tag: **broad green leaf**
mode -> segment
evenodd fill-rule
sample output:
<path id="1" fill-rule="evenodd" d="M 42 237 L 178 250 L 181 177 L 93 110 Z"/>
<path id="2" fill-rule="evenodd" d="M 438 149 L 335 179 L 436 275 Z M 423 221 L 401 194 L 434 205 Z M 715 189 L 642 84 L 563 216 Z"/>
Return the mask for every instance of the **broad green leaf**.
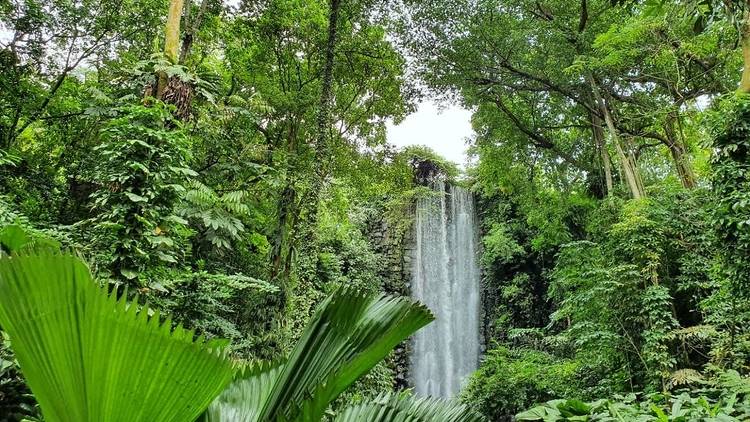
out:
<path id="1" fill-rule="evenodd" d="M 233 383 L 223 391 L 219 397 L 211 404 L 204 416 L 205 422 L 218 422 L 227 421 L 232 422 L 257 421 L 264 402 L 281 372 L 282 364 L 261 364 L 251 365 L 238 372 Z"/>
<path id="2" fill-rule="evenodd" d="M 478 422 L 482 420 L 479 416 L 465 406 L 455 402 L 426 398 L 405 397 L 395 394 L 390 393 L 348 408 L 335 418 L 335 422 Z"/>
<path id="3" fill-rule="evenodd" d="M 319 421 L 327 408 L 342 392 L 386 356 L 400 342 L 434 318 L 427 308 L 406 298 L 389 297 L 381 295 L 366 295 L 347 289 L 340 289 L 320 305 L 286 363 L 273 369 L 274 373 L 269 374 L 262 371 L 251 371 L 251 376 L 239 379 L 212 405 L 208 415 L 210 422 L 234 422 Z M 263 397 L 259 402 L 257 395 Z"/>
<path id="4" fill-rule="evenodd" d="M 260 416 L 261 421 L 282 419 L 291 420 L 318 421 L 330 403 L 348 387 L 385 357 L 396 345 L 433 320 L 433 316 L 427 308 L 404 297 L 390 297 L 382 295 L 368 295 L 347 289 L 340 289 L 321 304 L 305 330 L 299 342 L 291 354 L 270 395 Z"/>
<path id="5" fill-rule="evenodd" d="M 0 244 L 6 251 L 11 252 L 18 251 L 25 245 L 32 241 L 30 237 L 19 225 L 9 225 L 0 230 Z"/>
<path id="6" fill-rule="evenodd" d="M 37 255 L 21 255 L 0 259 L 0 323 L 10 336 L 16 357 L 47 422 L 182 422 L 195 420 L 230 381 L 233 375 L 233 366 L 214 345 L 193 340 L 194 333 L 179 327 L 173 331 L 170 320 L 161 323 L 158 312 L 149 318 L 149 308 L 128 303 L 94 284 L 88 268 L 81 260 L 69 254 L 41 253 Z"/>
<path id="7" fill-rule="evenodd" d="M 142 196 L 135 194 L 131 192 L 125 192 L 125 195 L 133 202 L 137 202 L 135 203 L 142 202 L 147 202 L 147 199 Z"/>
<path id="8" fill-rule="evenodd" d="M 555 421 L 563 419 L 558 409 L 555 407 L 549 406 L 538 406 L 528 410 L 520 413 L 515 416 L 516 420 L 523 421 Z"/>

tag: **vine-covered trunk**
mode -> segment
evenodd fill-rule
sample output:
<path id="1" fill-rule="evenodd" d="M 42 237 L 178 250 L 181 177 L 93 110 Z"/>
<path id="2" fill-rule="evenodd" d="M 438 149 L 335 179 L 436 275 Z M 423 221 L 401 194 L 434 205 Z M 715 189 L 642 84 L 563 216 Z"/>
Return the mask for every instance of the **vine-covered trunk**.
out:
<path id="1" fill-rule="evenodd" d="M 331 0 L 329 12 L 328 32 L 325 50 L 325 57 L 317 121 L 315 150 L 316 166 L 313 183 L 306 202 L 311 208 L 310 216 L 312 225 L 315 224 L 320 193 L 326 178 L 330 172 L 334 152 L 333 143 L 329 134 L 332 116 L 333 90 L 333 75 L 335 60 L 335 52 L 338 36 L 338 19 L 342 0 Z"/>
<path id="2" fill-rule="evenodd" d="M 342 0 L 331 0 L 329 15 L 329 25 L 325 51 L 324 65 L 315 141 L 315 169 L 311 186 L 300 194 L 294 187 L 295 178 L 289 178 L 280 198 L 277 210 L 279 217 L 276 236 L 271 255 L 271 277 L 282 290 L 282 295 L 288 295 L 290 286 L 291 269 L 293 262 L 293 253 L 301 214 L 305 211 L 304 207 L 308 207 L 310 224 L 314 226 L 319 195 L 325 178 L 328 173 L 333 152 L 328 137 L 328 133 L 331 117 L 331 112 L 333 75 L 337 37 L 338 17 Z M 294 129 L 290 137 L 289 150 L 293 156 L 298 156 L 296 134 Z M 293 174 L 295 169 L 293 163 L 292 168 Z"/>

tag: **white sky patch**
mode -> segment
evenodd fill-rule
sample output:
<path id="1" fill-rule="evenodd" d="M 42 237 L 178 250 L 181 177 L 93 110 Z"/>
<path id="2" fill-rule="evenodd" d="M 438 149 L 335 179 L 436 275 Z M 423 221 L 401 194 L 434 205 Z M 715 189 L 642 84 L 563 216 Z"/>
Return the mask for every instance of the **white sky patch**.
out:
<path id="1" fill-rule="evenodd" d="M 441 110 L 437 105 L 431 102 L 420 103 L 417 111 L 409 116 L 399 125 L 388 124 L 387 131 L 387 138 L 388 142 L 400 147 L 412 145 L 426 145 L 445 158 L 463 167 L 467 160 L 467 142 L 473 133 L 470 120 L 471 112 L 458 106 L 452 105 Z"/>
<path id="2" fill-rule="evenodd" d="M 12 40 L 13 36 L 13 32 L 1 26 L 0 27 L 0 45 L 4 46 Z"/>

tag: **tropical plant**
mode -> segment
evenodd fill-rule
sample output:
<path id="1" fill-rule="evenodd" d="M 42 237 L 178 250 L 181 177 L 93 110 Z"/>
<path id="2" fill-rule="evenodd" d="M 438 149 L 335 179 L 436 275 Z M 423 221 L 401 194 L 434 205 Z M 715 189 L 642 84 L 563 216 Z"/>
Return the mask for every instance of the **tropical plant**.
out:
<path id="1" fill-rule="evenodd" d="M 250 209 L 244 202 L 248 195 L 247 191 L 232 191 L 220 194 L 208 186 L 196 180 L 190 180 L 183 195 L 183 201 L 179 203 L 176 210 L 177 214 L 186 219 L 200 230 L 199 245 L 205 243 L 216 249 L 231 249 L 231 242 L 240 239 L 246 228 L 240 219 L 250 214 Z"/>
<path id="2" fill-rule="evenodd" d="M 546 352 L 524 349 L 509 349 L 500 347 L 487 352 L 482 365 L 472 376 L 461 394 L 461 399 L 472 409 L 480 413 L 490 420 L 495 421 L 509 420 L 515 414 L 526 408 L 529 403 L 540 403 L 559 397 L 580 397 L 584 394 L 586 379 L 581 362 L 567 359 L 560 359 Z"/>
<path id="3" fill-rule="evenodd" d="M 234 365 L 223 355 L 221 342 L 194 340 L 194 332 L 178 327 L 173 330 L 170 320 L 162 321 L 158 311 L 153 314 L 148 306 L 139 306 L 137 300 L 127 303 L 125 293 L 118 299 L 117 291 L 108 293 L 105 287 L 97 287 L 85 263 L 70 253 L 58 253 L 44 250 L 33 254 L 20 254 L 0 259 L 0 324 L 10 337 L 16 358 L 46 420 L 51 422 L 168 421 L 180 422 L 193 420 L 201 414 L 215 396 L 230 382 L 234 372 Z"/>
<path id="4" fill-rule="evenodd" d="M 120 295 L 97 286 L 83 261 L 69 253 L 56 252 L 49 247 L 0 258 L 0 322 L 11 338 L 20 367 L 39 403 L 44 419 L 52 422 L 167 421 L 193 421 L 203 412 L 234 376 L 234 382 L 213 402 L 204 415 L 206 421 L 318 421 L 323 418 L 330 404 L 361 376 L 371 369 L 399 343 L 434 318 L 427 308 L 406 298 L 362 294 L 349 289 L 339 289 L 322 303 L 287 360 L 276 363 L 248 363 L 239 372 L 226 357 L 225 341 L 194 339 L 194 332 L 179 326 L 173 330 L 171 320 L 161 321 L 159 312 L 126 300 L 127 292 Z M 458 404 L 393 396 L 379 398 L 343 412 L 337 420 L 422 421 L 474 421 L 478 418 Z M 376 412 L 379 419 L 370 418 Z"/>
<path id="5" fill-rule="evenodd" d="M 667 422 L 700 421 L 723 421 L 732 422 L 746 421 L 750 416 L 750 397 L 730 390 L 706 390 L 693 395 L 686 392 L 673 395 L 656 393 L 640 398 L 635 394 L 624 396 L 617 396 L 612 399 L 603 399 L 587 403 L 577 400 L 552 400 L 516 415 L 517 421 L 537 421 L 552 422 L 575 421 L 644 421 Z"/>
<path id="6" fill-rule="evenodd" d="M 177 246 L 172 228 L 188 223 L 175 213 L 175 205 L 184 190 L 183 183 L 197 174 L 186 166 L 189 155 L 189 141 L 171 113 L 174 107 L 160 102 L 156 102 L 149 107 L 142 105 L 126 105 L 119 109 L 118 117 L 109 122 L 102 132 L 103 142 L 95 149 L 98 155 L 99 164 L 93 176 L 99 187 L 92 195 L 94 209 L 101 212 L 98 218 L 104 231 L 100 242 L 112 247 L 114 255 L 110 267 L 114 277 L 124 280 L 136 280 L 149 264 L 177 262 Z"/>
<path id="7" fill-rule="evenodd" d="M 370 401 L 353 406 L 345 410 L 333 420 L 337 422 L 443 422 L 477 422 L 481 419 L 464 406 L 446 401 L 427 398 L 416 399 L 410 399 L 406 396 L 395 394 L 387 394 Z"/>
<path id="8" fill-rule="evenodd" d="M 205 415 L 206 422 L 305 421 L 318 421 L 323 418 L 330 404 L 355 381 L 379 362 L 399 343 L 434 318 L 428 309 L 405 298 L 361 294 L 349 289 L 340 289 L 321 304 L 287 360 L 282 362 L 251 364 L 237 374 L 235 380 L 209 408 Z M 336 420 L 345 421 L 441 421 L 475 421 L 478 417 L 457 404 L 445 404 L 434 401 L 412 401 L 407 398 L 394 396 L 378 398 L 341 412 Z M 457 419 L 452 416 L 459 414 L 464 419 Z M 374 413 L 380 415 L 377 419 L 370 416 Z"/>

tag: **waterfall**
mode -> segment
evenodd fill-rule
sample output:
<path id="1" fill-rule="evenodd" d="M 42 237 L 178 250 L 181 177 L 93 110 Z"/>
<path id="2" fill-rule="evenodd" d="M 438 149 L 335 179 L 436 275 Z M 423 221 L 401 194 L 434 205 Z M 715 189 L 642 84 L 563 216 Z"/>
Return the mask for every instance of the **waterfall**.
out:
<path id="1" fill-rule="evenodd" d="M 412 274 L 412 296 L 428 306 L 436 316 L 436 321 L 419 331 L 414 339 L 410 373 L 417 394 L 438 397 L 452 397 L 459 391 L 465 378 L 477 368 L 480 351 L 480 287 L 480 272 L 477 261 L 477 250 L 478 236 L 473 198 L 472 194 L 465 189 L 447 185 L 443 182 L 433 182 L 435 194 L 417 201 L 415 228 L 416 242 Z"/>

